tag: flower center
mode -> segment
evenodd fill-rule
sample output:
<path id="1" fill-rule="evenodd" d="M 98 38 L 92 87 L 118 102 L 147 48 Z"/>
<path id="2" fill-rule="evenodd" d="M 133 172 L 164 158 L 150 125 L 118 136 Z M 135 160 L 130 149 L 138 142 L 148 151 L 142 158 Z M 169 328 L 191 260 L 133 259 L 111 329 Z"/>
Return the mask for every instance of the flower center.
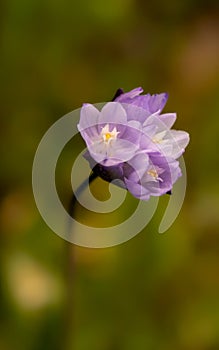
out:
<path id="1" fill-rule="evenodd" d="M 154 168 L 152 168 L 148 170 L 147 173 L 149 175 L 153 178 L 153 181 L 157 181 L 155 182 L 159 181 L 163 182 L 163 179 L 159 177 L 159 175 L 156 169 Z"/>
<path id="2" fill-rule="evenodd" d="M 116 128 L 115 126 L 111 132 L 109 129 L 109 124 L 107 124 L 102 128 L 101 132 L 101 136 L 105 144 L 106 142 L 107 144 L 111 141 L 117 139 L 117 136 L 119 133 Z"/>
<path id="3" fill-rule="evenodd" d="M 107 141 L 112 137 L 111 133 L 107 133 L 103 136 L 105 136 L 105 140 Z"/>
<path id="4" fill-rule="evenodd" d="M 159 144 L 163 143 L 164 141 L 163 139 L 166 133 L 166 129 L 165 131 L 160 132 L 155 135 L 152 139 L 153 142 Z"/>
<path id="5" fill-rule="evenodd" d="M 159 177 L 158 176 L 157 171 L 154 169 L 150 169 L 152 170 L 147 171 L 147 174 L 155 178 Z"/>
<path id="6" fill-rule="evenodd" d="M 162 140 L 155 137 L 153 138 L 152 139 L 153 142 L 158 144 L 162 143 Z"/>

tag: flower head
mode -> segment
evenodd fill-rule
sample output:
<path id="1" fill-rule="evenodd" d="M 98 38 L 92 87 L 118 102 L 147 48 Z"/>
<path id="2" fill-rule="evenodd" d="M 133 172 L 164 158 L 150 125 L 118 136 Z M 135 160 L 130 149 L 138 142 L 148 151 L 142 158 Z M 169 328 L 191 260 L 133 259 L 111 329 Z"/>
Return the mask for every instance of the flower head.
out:
<path id="1" fill-rule="evenodd" d="M 148 200 L 152 196 L 159 196 L 171 191 L 173 185 L 176 181 L 181 175 L 181 170 L 180 170 L 178 161 L 170 158 L 167 158 L 158 152 L 150 153 L 141 153 L 135 156 L 131 163 L 135 162 L 133 169 L 129 176 L 124 179 L 127 189 L 136 197 L 141 199 Z M 139 164 L 144 164 L 145 168 L 141 169 L 142 165 Z"/>
<path id="2" fill-rule="evenodd" d="M 167 93 L 152 95 L 148 94 L 144 95 L 139 95 L 143 92 L 143 88 L 137 88 L 126 93 L 119 89 L 116 94 L 113 102 L 106 103 L 101 111 L 90 104 L 84 104 L 82 108 L 78 128 L 87 145 L 87 150 L 85 157 L 89 162 L 91 167 L 96 174 L 109 182 L 113 180 L 118 180 L 117 184 L 131 192 L 136 197 L 142 199 L 147 200 L 152 196 L 159 196 L 171 191 L 173 185 L 181 175 L 181 171 L 177 159 L 183 152 L 189 141 L 189 137 L 188 133 L 171 129 L 176 119 L 176 113 L 160 114 L 165 105 L 168 97 Z"/>
<path id="3" fill-rule="evenodd" d="M 109 102 L 100 111 L 91 104 L 86 104 L 82 107 L 80 119 L 78 126 L 78 128 L 87 145 L 90 154 L 96 162 L 106 166 L 112 166 L 131 159 L 139 148 L 140 140 L 143 134 L 139 129 L 132 126 L 127 119 L 127 114 L 121 103 L 115 102 Z"/>

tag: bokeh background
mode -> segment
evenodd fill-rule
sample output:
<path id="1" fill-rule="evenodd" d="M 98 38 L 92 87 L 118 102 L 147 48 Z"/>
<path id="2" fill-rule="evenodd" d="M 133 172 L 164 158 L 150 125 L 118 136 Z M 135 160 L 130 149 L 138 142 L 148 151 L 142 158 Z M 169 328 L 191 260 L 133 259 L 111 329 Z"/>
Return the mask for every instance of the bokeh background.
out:
<path id="1" fill-rule="evenodd" d="M 1 197 L 0 208 L 1 229 L 0 240 L 1 283 L 0 288 L 0 350 L 74 349 L 115 350 L 151 349 L 167 350 L 219 350 L 219 184 L 218 180 L 219 116 L 219 11 L 217 0 L 152 1 L 134 0 L 89 1 L 25 0 L 9 0 L 1 3 L 0 107 L 1 115 L 0 141 L 1 149 L 0 193 Z M 165 111 L 177 111 L 178 117 L 176 128 L 190 132 L 191 141 L 184 157 L 187 165 L 188 179 L 187 193 L 181 213 L 172 227 L 164 235 L 159 235 L 157 230 L 167 199 L 162 198 L 160 208 L 149 225 L 136 237 L 120 246 L 104 249 L 90 249 L 70 245 L 52 232 L 40 217 L 33 198 L 31 183 L 32 161 L 39 141 L 48 128 L 63 115 L 87 102 L 95 103 L 110 100 L 119 86 L 127 91 L 141 85 L 146 92 L 156 93 L 168 91 L 170 97 Z M 63 203 L 66 207 L 71 196 L 70 171 L 73 160 L 72 154 L 82 146 L 79 138 L 78 142 L 67 146 L 57 172 L 57 184 Z M 99 225 L 106 223 L 104 217 L 86 217 L 79 206 L 76 215 Z M 94 191 L 99 199 L 107 193 L 106 185 L 100 182 Z M 129 197 L 128 205 L 123 207 L 120 220 L 128 214 L 132 201 Z"/>

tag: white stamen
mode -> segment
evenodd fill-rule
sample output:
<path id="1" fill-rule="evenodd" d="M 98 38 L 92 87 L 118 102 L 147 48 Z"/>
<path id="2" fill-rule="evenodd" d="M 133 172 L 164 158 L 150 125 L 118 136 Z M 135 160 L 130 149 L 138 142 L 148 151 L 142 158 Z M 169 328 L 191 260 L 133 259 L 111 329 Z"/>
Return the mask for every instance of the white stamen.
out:
<path id="1" fill-rule="evenodd" d="M 149 175 L 153 178 L 153 180 L 157 182 L 159 181 L 163 182 L 163 179 L 159 177 L 158 171 L 154 168 L 152 168 L 148 170 L 147 173 Z"/>
<path id="2" fill-rule="evenodd" d="M 152 140 L 154 143 L 158 143 L 159 144 L 164 142 L 164 141 L 163 139 L 166 133 L 166 131 L 164 131 L 157 133 L 152 139 Z"/>
<path id="3" fill-rule="evenodd" d="M 101 136 L 104 142 L 104 143 L 109 144 L 110 141 L 117 139 L 117 136 L 119 133 L 116 128 L 115 126 L 111 132 L 109 129 L 109 124 L 107 124 L 102 128 L 101 132 Z"/>

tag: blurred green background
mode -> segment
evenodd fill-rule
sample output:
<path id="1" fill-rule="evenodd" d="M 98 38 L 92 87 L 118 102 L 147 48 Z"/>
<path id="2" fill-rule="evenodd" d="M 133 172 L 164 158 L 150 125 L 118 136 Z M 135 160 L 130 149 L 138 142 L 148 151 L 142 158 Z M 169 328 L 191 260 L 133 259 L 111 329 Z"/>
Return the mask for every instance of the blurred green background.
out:
<path id="1" fill-rule="evenodd" d="M 0 350 L 76 349 L 113 350 L 145 349 L 219 350 L 219 185 L 218 181 L 219 117 L 219 16 L 218 1 L 187 0 L 175 1 L 112 0 L 107 2 L 96 0 L 91 1 L 23 0 L 9 0 L 1 3 L 0 107 L 1 111 L 0 141 L 1 145 L 0 212 L 1 225 L 0 244 L 1 279 L 0 290 Z M 34 202 L 31 184 L 32 161 L 39 141 L 48 128 L 63 115 L 87 102 L 95 103 L 110 100 L 119 86 L 127 91 L 141 85 L 146 92 L 156 93 L 168 90 L 170 97 L 165 111 L 176 111 L 179 116 L 175 127 L 190 132 L 191 141 L 184 157 L 187 165 L 188 179 L 187 193 L 181 213 L 171 228 L 163 235 L 158 235 L 158 227 L 166 199 L 161 199 L 161 207 L 149 225 L 136 237 L 120 246 L 104 249 L 88 249 L 69 245 L 50 230 L 40 216 Z M 73 160 L 71 146 L 66 151 L 56 179 L 63 202 L 66 206 L 70 197 L 70 170 Z M 104 219 L 95 217 L 94 221 L 104 224 Z M 121 218 L 128 214 L 124 206 Z M 101 196 L 101 183 L 96 190 Z M 80 148 L 80 141 L 74 151 Z"/>

